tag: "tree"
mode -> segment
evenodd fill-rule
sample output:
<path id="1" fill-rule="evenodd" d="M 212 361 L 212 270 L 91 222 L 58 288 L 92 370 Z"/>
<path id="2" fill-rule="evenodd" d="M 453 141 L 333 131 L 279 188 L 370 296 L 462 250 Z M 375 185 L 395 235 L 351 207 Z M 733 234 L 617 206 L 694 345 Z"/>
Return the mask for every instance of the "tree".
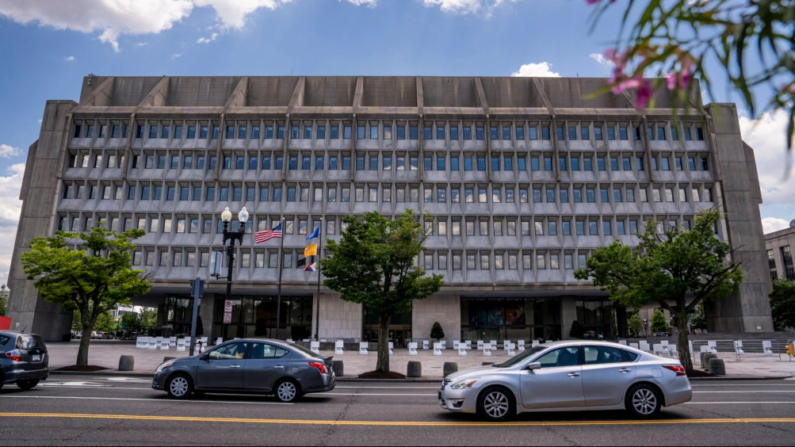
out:
<path id="1" fill-rule="evenodd" d="M 700 304 L 695 308 L 695 312 L 693 316 L 690 320 L 690 325 L 692 329 L 707 330 L 707 324 L 704 305 Z"/>
<path id="2" fill-rule="evenodd" d="M 795 16 L 792 0 L 701 0 L 641 1 L 632 0 L 624 2 L 623 23 L 619 30 L 616 47 L 608 50 L 605 54 L 614 64 L 613 77 L 608 88 L 617 93 L 634 88 L 636 95 L 636 107 L 654 106 L 653 91 L 664 86 L 678 95 L 678 102 L 688 108 L 687 98 L 698 97 L 691 90 L 692 78 L 700 78 L 712 97 L 712 80 L 705 67 L 718 71 L 739 94 L 753 117 L 760 108 L 757 104 L 758 97 L 763 95 L 771 98 L 764 108 L 768 110 L 781 109 L 789 112 L 789 123 L 786 137 L 787 147 L 791 151 L 795 126 L 795 58 L 795 37 L 792 32 Z M 592 17 L 594 26 L 601 15 L 614 5 L 615 1 L 586 0 L 588 4 L 597 5 Z M 659 77 L 655 79 L 644 79 L 645 72 L 656 70 Z"/>
<path id="3" fill-rule="evenodd" d="M 110 311 L 107 311 L 100 314 L 97 319 L 94 329 L 97 331 L 106 332 L 112 332 L 116 330 L 117 325 Z"/>
<path id="4" fill-rule="evenodd" d="M 430 333 L 430 337 L 437 340 L 438 341 L 443 338 L 445 337 L 445 335 L 443 329 L 440 324 L 441 323 L 435 322 L 434 323 Z"/>
<path id="5" fill-rule="evenodd" d="M 145 235 L 144 230 L 131 229 L 118 234 L 97 225 L 89 233 L 80 233 L 57 231 L 54 236 L 34 238 L 31 242 L 31 250 L 22 255 L 21 262 L 27 278 L 33 280 L 40 296 L 49 302 L 60 304 L 66 311 L 79 311 L 82 333 L 76 361 L 77 366 L 87 366 L 90 337 L 99 317 L 119 304 L 129 304 L 132 297 L 143 295 L 150 290 L 150 283 L 142 276 L 144 271 L 132 269 L 131 253 L 136 247 L 131 241 Z"/>
<path id="6" fill-rule="evenodd" d="M 593 279 L 593 284 L 609 292 L 611 300 L 638 309 L 651 302 L 670 312 L 675 318 L 678 330 L 678 347 L 679 358 L 688 373 L 692 373 L 692 360 L 688 347 L 687 314 L 704 301 L 721 299 L 738 290 L 744 276 L 740 265 L 728 259 L 731 253 L 730 246 L 715 236 L 714 229 L 721 216 L 716 210 L 707 210 L 696 216 L 692 230 L 682 231 L 675 227 L 662 234 L 658 233 L 658 222 L 647 222 L 645 230 L 639 236 L 639 244 L 633 248 L 623 244 L 617 239 L 608 246 L 596 249 L 584 268 L 575 272 L 575 277 L 582 280 Z"/>
<path id="7" fill-rule="evenodd" d="M 643 323 L 642 319 L 638 313 L 633 313 L 628 320 L 628 327 L 633 333 L 637 337 L 642 333 L 643 329 Z"/>
<path id="8" fill-rule="evenodd" d="M 423 244 L 427 237 L 422 224 L 410 208 L 402 214 L 391 220 L 377 212 L 369 212 L 361 216 L 345 216 L 344 221 L 347 225 L 339 242 L 329 240 L 327 246 L 330 256 L 321 260 L 321 270 L 325 276 L 324 284 L 329 288 L 340 293 L 343 300 L 362 304 L 378 314 L 379 325 L 378 334 L 378 351 L 376 372 L 389 373 L 388 339 L 388 327 L 392 317 L 397 314 L 410 311 L 412 301 L 426 298 L 439 290 L 443 283 L 443 276 L 436 274 L 426 276 L 426 270 L 415 265 L 415 259 L 424 249 Z M 433 217 L 426 213 L 423 217 L 425 222 L 433 222 Z"/>
<path id="9" fill-rule="evenodd" d="M 124 330 L 127 333 L 136 332 L 140 332 L 142 328 L 141 316 L 137 313 L 133 312 L 129 312 L 122 315 L 120 319 Z"/>
<path id="10" fill-rule="evenodd" d="M 776 279 L 773 283 L 773 292 L 769 295 L 770 299 L 771 312 L 775 326 L 779 328 L 788 328 L 795 327 L 795 281 L 791 281 L 783 279 Z"/>
<path id="11" fill-rule="evenodd" d="M 652 333 L 661 333 L 668 332 L 668 325 L 664 313 L 659 309 L 655 309 L 652 315 L 651 320 L 651 327 Z"/>
<path id="12" fill-rule="evenodd" d="M 157 308 L 144 308 L 141 313 L 141 325 L 144 330 L 149 329 L 154 329 L 157 324 Z"/>
<path id="13" fill-rule="evenodd" d="M 0 316 L 5 316 L 7 312 L 8 300 L 8 293 L 5 284 L 1 284 L 0 287 Z"/>

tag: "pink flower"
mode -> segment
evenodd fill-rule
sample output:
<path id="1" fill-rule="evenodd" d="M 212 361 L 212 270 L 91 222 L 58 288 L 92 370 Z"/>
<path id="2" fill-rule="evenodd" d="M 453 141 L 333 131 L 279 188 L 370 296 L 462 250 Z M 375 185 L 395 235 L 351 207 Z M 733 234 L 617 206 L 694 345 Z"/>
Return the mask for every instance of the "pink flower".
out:
<path id="1" fill-rule="evenodd" d="M 644 79 L 640 81 L 640 85 L 636 89 L 636 97 L 635 108 L 646 108 L 650 98 L 652 97 L 653 92 L 651 82 Z"/>

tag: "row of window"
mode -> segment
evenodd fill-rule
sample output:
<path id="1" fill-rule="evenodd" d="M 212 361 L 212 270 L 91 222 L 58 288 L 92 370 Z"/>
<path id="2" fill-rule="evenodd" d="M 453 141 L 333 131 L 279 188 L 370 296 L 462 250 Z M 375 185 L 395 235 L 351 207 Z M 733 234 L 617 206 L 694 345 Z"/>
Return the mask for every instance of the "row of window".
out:
<path id="1" fill-rule="evenodd" d="M 485 140 L 487 135 L 493 141 L 551 140 L 551 123 L 527 122 L 507 122 L 492 123 L 487 127 L 483 122 L 437 122 L 425 123 L 420 130 L 417 122 L 385 121 L 374 120 L 356 124 L 356 139 L 385 140 L 418 140 L 421 131 L 424 140 Z M 285 132 L 289 132 L 290 139 L 351 139 L 353 134 L 352 122 L 347 121 L 291 122 L 288 127 L 284 122 L 252 122 L 243 121 L 224 125 L 224 139 L 285 139 Z M 636 123 L 569 122 L 555 127 L 557 141 L 624 140 L 641 140 L 643 128 Z M 135 138 L 164 139 L 218 139 L 222 131 L 218 122 L 202 121 L 177 122 L 152 120 L 135 123 Z M 99 138 L 127 138 L 128 125 L 117 122 L 76 121 L 72 133 L 73 138 L 94 138 L 95 134 Z M 680 128 L 670 123 L 657 123 L 646 126 L 646 139 L 679 141 Z M 685 141 L 704 140 L 704 128 L 691 122 L 680 127 Z"/>
<path id="2" fill-rule="evenodd" d="M 793 258 L 790 250 L 790 246 L 784 246 L 779 248 L 783 270 L 781 277 L 791 281 L 795 281 L 795 266 L 793 262 Z M 770 249 L 767 251 L 769 263 L 770 275 L 772 280 L 774 281 L 779 278 L 779 275 L 774 254 L 774 250 Z"/>
<path id="3" fill-rule="evenodd" d="M 519 219 L 514 217 L 498 216 L 470 218 L 439 216 L 432 221 L 424 222 L 425 231 L 432 236 L 555 236 L 562 235 L 592 236 L 637 235 L 646 221 L 643 216 L 621 216 L 615 217 L 601 216 L 537 216 Z M 117 232 L 135 228 L 142 229 L 150 233 L 222 234 L 224 224 L 217 216 L 156 214 L 140 214 L 135 216 L 98 216 L 98 224 Z M 57 229 L 65 231 L 84 231 L 92 227 L 95 218 L 91 216 L 83 217 L 79 215 L 60 216 Z M 284 234 L 307 235 L 318 222 L 312 222 L 307 216 L 295 216 L 284 219 Z M 246 232 L 250 234 L 255 226 L 259 232 L 275 227 L 279 219 L 265 216 L 255 216 L 245 224 Z M 658 231 L 678 227 L 687 230 L 691 228 L 691 218 L 674 218 L 661 215 Z M 336 235 L 339 227 L 343 232 L 347 225 L 335 216 L 326 217 L 323 230 L 325 235 Z M 236 232 L 240 223 L 233 221 L 230 228 Z"/>
<path id="4" fill-rule="evenodd" d="M 531 271 L 535 262 L 535 270 L 557 270 L 561 269 L 572 270 L 586 267 L 588 251 L 531 250 L 515 251 L 490 250 L 470 251 L 452 251 L 426 251 L 414 261 L 417 265 L 428 270 L 445 271 L 454 270 L 480 271 L 501 270 L 518 270 Z M 159 249 L 143 247 L 133 252 L 133 266 L 168 267 L 209 267 L 212 253 L 208 250 L 175 247 Z M 259 250 L 241 249 L 234 261 L 234 266 L 242 268 L 278 268 L 278 252 L 274 250 Z M 285 249 L 283 268 L 295 268 L 297 260 L 303 258 L 302 249 Z"/>
<path id="5" fill-rule="evenodd" d="M 532 195 L 532 203 L 598 203 L 617 203 L 652 202 L 713 202 L 712 185 L 658 185 L 638 184 L 616 185 L 610 187 L 597 184 L 554 185 L 550 184 L 515 187 L 509 184 L 473 185 L 410 185 L 372 184 L 368 185 L 330 184 L 312 187 L 305 184 L 240 184 L 214 183 L 203 186 L 199 183 L 141 182 L 134 184 L 64 182 L 62 197 L 66 199 L 85 199 L 161 201 L 252 202 L 309 202 L 318 203 L 351 202 L 352 195 L 355 202 L 378 202 L 417 203 L 421 200 L 425 203 L 529 203 Z"/>
<path id="6" fill-rule="evenodd" d="M 465 155 L 440 153 L 425 155 L 423 159 L 423 171 L 486 171 L 489 160 L 491 172 L 504 172 L 549 171 L 553 170 L 553 153 L 526 155 L 507 153 L 488 157 L 484 154 Z M 641 153 L 625 153 L 607 156 L 573 153 L 558 156 L 558 168 L 560 172 L 595 171 L 622 171 L 645 171 L 645 155 Z M 216 169 L 216 156 L 210 156 L 208 164 L 206 155 L 198 154 L 169 155 L 151 152 L 133 156 L 131 168 L 156 169 Z M 415 154 L 398 153 L 394 155 L 383 153 L 356 156 L 355 161 L 356 170 L 388 171 L 419 170 L 419 157 Z M 651 159 L 652 171 L 685 171 L 710 171 L 707 154 L 685 156 L 669 153 L 653 153 Z M 347 155 L 316 155 L 289 155 L 288 160 L 288 170 L 351 170 L 351 157 Z M 261 155 L 251 154 L 247 155 L 227 155 L 222 157 L 222 168 L 238 170 L 283 170 L 284 156 L 268 154 Z M 103 154 L 95 154 L 92 158 L 89 152 L 75 152 L 70 154 L 69 167 L 78 168 L 121 168 L 123 160 L 117 161 L 116 154 L 109 154 L 103 164 Z"/>

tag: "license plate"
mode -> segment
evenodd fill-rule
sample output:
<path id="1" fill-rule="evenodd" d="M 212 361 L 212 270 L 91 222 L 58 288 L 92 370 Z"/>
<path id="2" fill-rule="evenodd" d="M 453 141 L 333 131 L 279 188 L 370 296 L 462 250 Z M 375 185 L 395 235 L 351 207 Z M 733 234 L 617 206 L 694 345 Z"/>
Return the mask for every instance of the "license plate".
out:
<path id="1" fill-rule="evenodd" d="M 40 362 L 42 360 L 42 356 L 40 355 L 35 355 L 35 354 L 31 356 L 31 360 L 34 362 Z"/>

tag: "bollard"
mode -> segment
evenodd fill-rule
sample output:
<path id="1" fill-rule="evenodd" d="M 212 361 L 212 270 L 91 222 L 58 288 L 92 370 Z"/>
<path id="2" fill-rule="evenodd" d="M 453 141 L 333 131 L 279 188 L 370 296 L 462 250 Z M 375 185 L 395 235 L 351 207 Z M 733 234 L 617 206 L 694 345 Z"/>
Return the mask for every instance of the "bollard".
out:
<path id="1" fill-rule="evenodd" d="M 710 363 L 711 359 L 715 359 L 718 358 L 716 354 L 707 352 L 708 353 L 704 353 L 703 359 L 704 363 L 702 363 L 702 369 L 707 372 L 711 372 L 710 367 Z"/>
<path id="2" fill-rule="evenodd" d="M 709 363 L 709 372 L 714 375 L 721 376 L 726 376 L 725 364 L 723 360 L 718 358 L 710 358 Z"/>
<path id="3" fill-rule="evenodd" d="M 494 362 L 482 362 L 482 366 L 494 365 Z"/>
<path id="4" fill-rule="evenodd" d="M 165 356 L 163 360 L 164 363 L 170 360 L 172 360 L 176 359 L 176 357 L 170 356 Z"/>
<path id="5" fill-rule="evenodd" d="M 134 371 L 134 356 L 130 355 L 121 355 L 120 358 L 118 371 Z"/>
<path id="6" fill-rule="evenodd" d="M 343 377 L 344 373 L 344 366 L 343 361 L 339 360 L 333 360 L 332 363 L 332 367 L 336 377 Z"/>
<path id="7" fill-rule="evenodd" d="M 407 369 L 407 377 L 412 378 L 417 378 L 421 377 L 422 369 L 421 362 L 417 361 L 409 361 Z"/>
<path id="8" fill-rule="evenodd" d="M 446 377 L 449 375 L 458 371 L 458 366 L 456 362 L 445 362 L 443 366 L 443 376 Z"/>

